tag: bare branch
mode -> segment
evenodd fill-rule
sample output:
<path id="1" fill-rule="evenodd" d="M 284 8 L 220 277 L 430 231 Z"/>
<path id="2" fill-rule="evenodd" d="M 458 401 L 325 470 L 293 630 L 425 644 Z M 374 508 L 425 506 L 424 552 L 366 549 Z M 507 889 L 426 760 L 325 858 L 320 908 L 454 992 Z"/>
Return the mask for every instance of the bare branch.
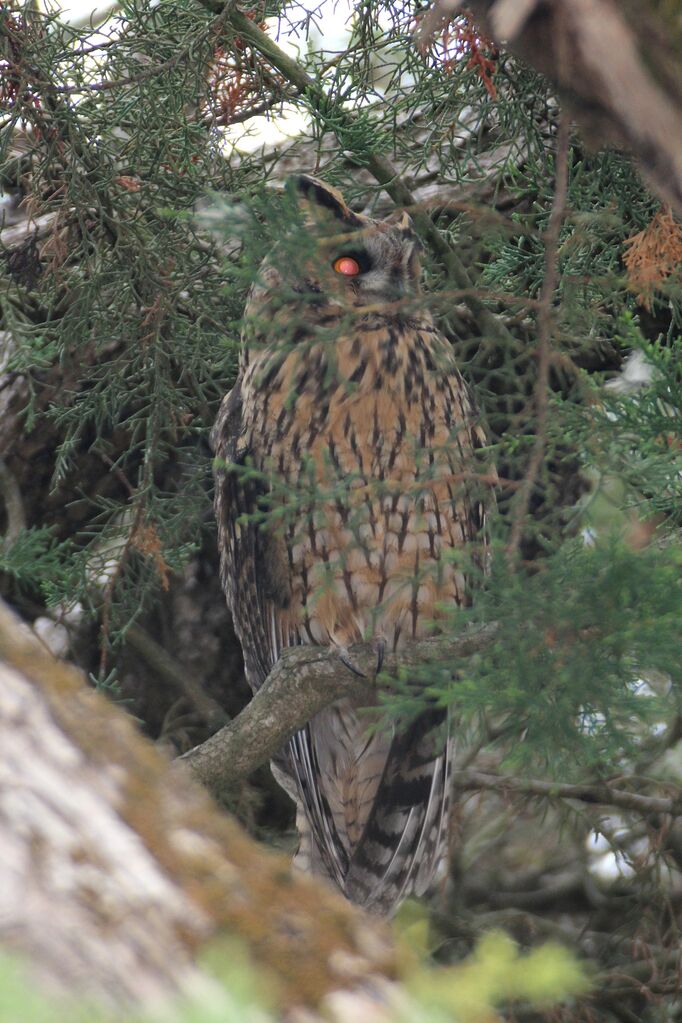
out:
<path id="1" fill-rule="evenodd" d="M 612 787 L 607 784 L 572 784 L 495 775 L 474 771 L 467 771 L 454 774 L 454 785 L 461 790 L 475 790 L 486 789 L 501 792 L 510 792 L 522 795 L 536 795 L 554 799 L 574 799 L 585 803 L 609 806 L 615 806 L 644 815 L 667 814 L 678 816 L 682 815 L 682 796 L 670 797 L 643 795 Z"/>
<path id="2" fill-rule="evenodd" d="M 558 257 L 559 237 L 565 211 L 568 182 L 568 158 L 570 138 L 570 119 L 564 111 L 560 119 L 557 140 L 555 183 L 555 192 L 548 226 L 545 236 L 545 259 L 544 276 L 537 315 L 538 342 L 537 347 L 538 370 L 534 390 L 535 418 L 535 439 L 525 474 L 515 500 L 508 549 L 508 560 L 511 567 L 519 549 L 535 483 L 539 474 L 546 451 L 550 384 L 550 372 L 553 354 L 552 339 L 554 315 L 553 301 L 558 281 Z"/>
<path id="3" fill-rule="evenodd" d="M 204 692 L 199 682 L 189 674 L 178 663 L 148 632 L 135 623 L 126 628 L 125 637 L 126 643 L 141 656 L 158 675 L 180 691 L 209 724 L 223 724 L 226 719 L 226 714 L 217 701 Z"/>

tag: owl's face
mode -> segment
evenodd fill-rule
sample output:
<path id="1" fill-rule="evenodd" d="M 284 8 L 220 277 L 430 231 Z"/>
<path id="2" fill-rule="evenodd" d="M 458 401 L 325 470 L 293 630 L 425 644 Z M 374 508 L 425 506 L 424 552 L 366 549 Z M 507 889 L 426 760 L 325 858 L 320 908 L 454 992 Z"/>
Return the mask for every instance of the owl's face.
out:
<path id="1" fill-rule="evenodd" d="M 385 221 L 376 221 L 355 213 L 347 206 L 339 192 L 319 180 L 302 174 L 294 182 L 304 208 L 307 226 L 314 232 L 316 242 L 314 259 L 307 260 L 295 286 L 296 291 L 317 294 L 346 306 L 378 306 L 392 304 L 418 294 L 420 273 L 419 254 L 421 247 L 407 213 L 398 214 Z"/>

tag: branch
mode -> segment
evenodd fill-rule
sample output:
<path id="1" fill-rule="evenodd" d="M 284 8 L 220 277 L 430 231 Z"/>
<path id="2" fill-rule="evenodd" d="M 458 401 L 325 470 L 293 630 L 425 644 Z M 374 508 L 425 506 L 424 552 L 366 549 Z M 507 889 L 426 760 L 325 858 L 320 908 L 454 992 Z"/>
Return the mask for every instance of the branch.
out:
<path id="1" fill-rule="evenodd" d="M 218 794 L 247 776 L 268 760 L 316 714 L 340 698 L 348 697 L 373 704 L 376 690 L 376 647 L 369 643 L 353 645 L 347 652 L 350 662 L 364 677 L 352 672 L 334 649 L 314 646 L 293 647 L 284 651 L 263 685 L 245 709 L 230 723 L 201 745 L 189 751 L 178 759 L 188 765 L 195 776 L 214 794 Z M 441 636 L 412 643 L 384 660 L 384 672 L 396 676 L 399 668 L 421 667 L 430 661 L 451 662 L 468 657 L 488 647 L 498 627 L 493 623 L 454 639 Z"/>
<path id="2" fill-rule="evenodd" d="M 358 998 L 338 1020 L 362 1019 L 387 991 L 387 977 L 397 977 L 400 966 L 388 930 L 334 894 L 328 886 L 289 870 L 286 858 L 260 848 L 187 777 L 181 777 L 124 712 L 88 687 L 85 677 L 72 666 L 55 660 L 0 600 L 0 895 L 3 948 L 24 956 L 32 985 L 44 981 L 49 992 L 82 993 L 107 1009 L 100 1018 L 139 1019 L 138 1008 L 149 1008 L 154 1018 L 177 1018 L 168 1000 L 178 992 L 210 1000 L 214 1019 L 236 1019 L 234 1005 L 213 1001 L 219 995 L 195 961 L 199 949 L 213 937 L 236 939 L 257 967 L 259 979 L 270 986 L 282 1017 L 320 1020 L 316 1010 L 326 996 Z"/>
<path id="3" fill-rule="evenodd" d="M 186 671 L 187 670 L 143 629 L 134 622 L 125 630 L 125 642 L 143 658 L 151 669 L 171 685 L 179 690 L 192 705 L 202 716 L 209 725 L 223 724 L 228 717 L 220 704 L 204 692 L 200 683 Z"/>
<path id="4" fill-rule="evenodd" d="M 0 551 L 7 549 L 14 543 L 21 532 L 26 526 L 26 521 L 21 492 L 15 477 L 0 458 L 0 500 L 4 506 L 7 523 L 4 537 L 0 537 Z"/>
<path id="5" fill-rule="evenodd" d="M 453 780 L 455 786 L 461 790 L 478 790 L 483 789 L 527 795 L 535 795 L 558 799 L 574 799 L 585 803 L 609 806 L 615 806 L 644 815 L 667 814 L 674 816 L 682 816 L 682 796 L 676 797 L 646 796 L 620 789 L 613 788 L 605 784 L 571 784 L 495 775 L 474 771 L 455 772 Z"/>
<path id="6" fill-rule="evenodd" d="M 537 314 L 538 343 L 536 348 L 538 369 L 534 390 L 535 415 L 536 419 L 535 437 L 527 468 L 514 502 L 508 550 L 508 563 L 511 568 L 520 547 L 534 487 L 546 453 L 550 386 L 550 370 L 552 362 L 552 338 L 555 315 L 554 310 L 554 299 L 558 281 L 558 255 L 560 234 L 565 212 L 568 186 L 568 161 L 570 138 L 570 120 L 565 110 L 560 116 L 555 162 L 555 190 L 550 217 L 544 240 L 545 246 L 544 275 Z"/>

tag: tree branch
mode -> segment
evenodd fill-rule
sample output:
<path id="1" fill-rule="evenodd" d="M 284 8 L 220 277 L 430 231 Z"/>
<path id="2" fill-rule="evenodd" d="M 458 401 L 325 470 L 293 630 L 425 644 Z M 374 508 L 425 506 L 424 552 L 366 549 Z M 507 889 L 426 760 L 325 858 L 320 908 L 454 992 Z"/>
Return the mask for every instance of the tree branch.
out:
<path id="1" fill-rule="evenodd" d="M 225 724 L 227 716 L 221 705 L 206 693 L 199 682 L 187 672 L 185 668 L 173 657 L 142 628 L 133 622 L 125 631 L 125 642 L 144 659 L 150 668 L 171 685 L 179 690 L 191 704 L 203 717 L 208 724 L 213 726 Z"/>
<path id="2" fill-rule="evenodd" d="M 271 985 L 285 1018 L 320 1019 L 315 1010 L 327 996 L 357 993 L 359 1000 L 343 1019 L 360 1019 L 400 969 L 388 930 L 347 903 L 324 884 L 290 871 L 286 859 L 260 848 L 187 777 L 179 777 L 163 755 L 141 734 L 127 714 L 90 688 L 79 670 L 52 657 L 0 600 L 0 896 L 3 947 L 25 956 L 32 983 L 45 982 L 50 992 L 83 993 L 122 1019 L 139 1018 L 137 1008 L 149 1008 L 154 1016 L 175 1017 L 175 1010 L 165 1002 L 179 992 L 213 999 L 212 986 L 195 961 L 198 950 L 213 937 L 236 937 L 256 966 L 261 983 Z M 214 1018 L 235 1018 L 233 1002 L 224 1010 L 218 1001 Z"/>
<path id="3" fill-rule="evenodd" d="M 508 565 L 512 568 L 520 546 L 535 484 L 546 454 L 550 387 L 550 370 L 552 362 L 552 337 L 555 317 L 553 304 L 559 276 L 558 263 L 559 239 L 565 211 L 568 186 L 568 162 L 570 139 L 570 119 L 564 110 L 560 118 L 558 131 L 555 162 L 555 190 L 549 222 L 544 240 L 545 246 L 544 275 L 537 314 L 538 341 L 536 350 L 538 370 L 534 388 L 535 422 L 535 437 L 526 471 L 514 501 L 508 549 Z"/>
<path id="4" fill-rule="evenodd" d="M 464 772 L 456 772 L 453 779 L 455 786 L 461 790 L 476 790 L 485 789 L 497 791 L 501 793 L 510 792 L 522 795 L 535 795 L 558 799 L 572 799 L 591 804 L 614 806 L 633 811 L 643 815 L 666 814 L 677 816 L 682 815 L 682 796 L 676 797 L 647 796 L 625 790 L 614 788 L 606 784 L 571 784 L 494 775 L 469 770 Z"/>
<path id="5" fill-rule="evenodd" d="M 371 643 L 354 645 L 346 652 L 352 663 L 365 677 L 354 674 L 333 649 L 313 646 L 296 647 L 285 650 L 261 688 L 244 710 L 230 723 L 205 742 L 179 758 L 212 793 L 218 794 L 250 774 L 269 759 L 317 713 L 341 697 L 351 697 L 370 705 L 375 702 L 376 672 L 376 649 Z M 454 639 L 442 636 L 410 643 L 397 654 L 387 657 L 384 662 L 384 673 L 397 675 L 399 668 L 422 667 L 430 661 L 451 662 L 468 657 L 489 646 L 498 627 L 493 623 Z"/>

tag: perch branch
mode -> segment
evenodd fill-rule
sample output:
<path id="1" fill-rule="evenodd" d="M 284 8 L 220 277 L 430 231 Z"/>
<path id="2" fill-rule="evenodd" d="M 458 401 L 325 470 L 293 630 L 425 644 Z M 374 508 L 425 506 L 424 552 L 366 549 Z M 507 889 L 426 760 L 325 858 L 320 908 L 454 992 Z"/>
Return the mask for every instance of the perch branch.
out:
<path id="1" fill-rule="evenodd" d="M 238 716 L 204 743 L 179 758 L 212 793 L 218 794 L 250 774 L 269 759 L 316 714 L 336 700 L 347 697 L 374 704 L 376 677 L 376 649 L 371 643 L 354 645 L 347 652 L 357 670 L 364 673 L 364 678 L 352 673 L 333 649 L 309 646 L 291 648 L 285 651 L 254 698 Z M 491 624 L 454 639 L 438 637 L 410 643 L 396 655 L 386 656 L 383 669 L 385 673 L 396 674 L 399 668 L 422 667 L 430 661 L 453 662 L 471 656 L 489 645 L 496 631 L 496 624 Z"/>

